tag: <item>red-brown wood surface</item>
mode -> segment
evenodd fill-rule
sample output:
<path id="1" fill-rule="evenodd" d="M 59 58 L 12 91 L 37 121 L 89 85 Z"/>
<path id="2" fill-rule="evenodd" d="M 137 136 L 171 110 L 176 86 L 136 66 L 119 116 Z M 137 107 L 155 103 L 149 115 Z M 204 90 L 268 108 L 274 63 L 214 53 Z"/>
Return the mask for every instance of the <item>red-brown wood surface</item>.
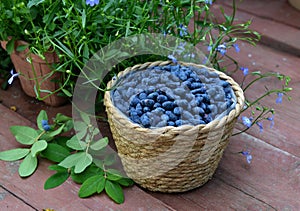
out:
<path id="1" fill-rule="evenodd" d="M 237 54 L 234 50 L 227 52 L 232 56 L 237 59 L 241 66 L 248 67 L 250 71 L 271 71 L 283 73 L 291 76 L 292 80 L 290 84 L 293 90 L 290 94 L 293 98 L 290 103 L 284 97 L 282 104 L 275 105 L 276 94 L 268 97 L 263 101 L 276 107 L 275 122 L 273 129 L 269 128 L 269 124 L 264 123 L 264 130 L 261 134 L 258 128 L 251 129 L 242 135 L 232 137 L 214 177 L 202 187 L 185 193 L 175 194 L 152 193 L 135 186 L 125 189 L 125 203 L 121 205 L 116 205 L 103 194 L 86 199 L 79 199 L 77 193 L 79 186 L 70 181 L 59 187 L 52 190 L 43 190 L 44 181 L 53 173 L 47 169 L 48 163 L 43 160 L 40 164 L 38 171 L 31 177 L 24 179 L 19 178 L 17 170 L 18 162 L 6 162 L 0 161 L 0 210 L 27 210 L 51 208 L 57 210 L 184 210 L 300 210 L 300 144 L 299 140 L 300 98 L 300 77 L 299 73 L 300 61 L 300 28 L 300 12 L 291 7 L 286 0 L 246 0 L 237 2 L 239 7 L 237 14 L 237 21 L 244 21 L 251 18 L 253 22 L 252 28 L 263 34 L 263 40 L 256 48 L 245 43 L 240 43 L 241 52 Z M 0 122 L 0 150 L 6 150 L 18 145 L 9 131 L 9 125 L 27 125 L 34 126 L 35 117 L 41 109 L 46 109 L 53 117 L 57 111 L 71 116 L 70 105 L 54 108 L 47 106 L 24 95 L 20 89 L 18 80 L 6 91 L 0 91 L 0 99 L 2 103 L 0 107 L 0 113 L 2 118 Z M 264 88 L 261 82 L 245 93 L 250 98 L 260 95 Z M 245 158 L 237 152 L 248 148 L 254 156 L 251 165 L 247 164 Z M 229 13 L 231 0 L 216 0 L 221 4 Z M 111 138 L 107 124 L 103 124 L 100 130 Z M 270 86 L 278 86 L 278 81 L 274 80 L 263 81 Z M 9 111 L 9 106 L 17 106 L 17 112 Z M 237 81 L 241 80 L 242 72 L 234 77 Z M 213 9 L 218 9 L 219 5 L 213 3 Z M 237 126 L 236 132 L 242 127 Z"/>

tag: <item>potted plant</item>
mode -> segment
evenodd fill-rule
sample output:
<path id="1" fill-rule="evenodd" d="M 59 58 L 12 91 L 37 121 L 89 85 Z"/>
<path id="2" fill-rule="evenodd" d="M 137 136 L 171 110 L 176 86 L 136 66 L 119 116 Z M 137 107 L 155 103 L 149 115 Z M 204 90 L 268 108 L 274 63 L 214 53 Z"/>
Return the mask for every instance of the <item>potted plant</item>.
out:
<path id="1" fill-rule="evenodd" d="M 0 38 L 2 45 L 11 56 L 15 66 L 15 71 L 20 73 L 21 84 L 27 94 L 35 97 L 40 100 L 44 100 L 48 103 L 55 105 L 63 103 L 64 99 L 56 100 L 51 99 L 58 96 L 64 96 L 71 97 L 72 95 L 76 77 L 90 57 L 104 46 L 121 37 L 127 36 L 132 34 L 146 32 L 154 21 L 150 9 L 146 8 L 147 2 L 141 1 L 101 1 L 99 2 L 78 0 L 74 1 L 69 0 L 65 1 L 41 0 L 42 1 L 24 0 L 17 0 L 13 1 L 5 0 L 0 2 Z M 154 30 L 160 30 L 152 28 Z"/>

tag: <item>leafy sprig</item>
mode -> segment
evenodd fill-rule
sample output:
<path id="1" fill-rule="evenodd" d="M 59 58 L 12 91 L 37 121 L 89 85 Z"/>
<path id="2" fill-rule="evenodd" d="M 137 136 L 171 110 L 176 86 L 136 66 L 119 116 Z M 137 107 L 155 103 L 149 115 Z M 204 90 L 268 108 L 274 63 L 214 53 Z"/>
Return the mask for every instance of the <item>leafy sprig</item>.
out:
<path id="1" fill-rule="evenodd" d="M 49 189 L 54 188 L 62 184 L 70 177 L 77 183 L 82 184 L 78 193 L 79 197 L 85 198 L 94 194 L 99 194 L 105 191 L 108 196 L 117 203 L 124 203 L 124 196 L 122 186 L 126 187 L 133 185 L 133 181 L 125 176 L 123 173 L 110 167 L 116 162 L 115 154 L 104 153 L 109 141 L 107 137 L 99 137 L 100 133 L 99 129 L 92 126 L 88 115 L 82 114 L 82 121 L 73 122 L 72 118 L 66 116 L 58 113 L 50 126 L 48 123 L 48 117 L 46 112 L 42 109 L 37 118 L 37 129 L 26 126 L 11 126 L 11 132 L 19 143 L 27 147 L 22 148 L 18 148 L 0 152 L 0 160 L 9 161 L 14 161 L 23 159 L 19 167 L 19 175 L 22 177 L 27 177 L 33 174 L 36 170 L 38 166 L 38 159 L 42 156 L 55 164 L 49 166 L 49 169 L 57 172 L 49 177 L 44 184 L 44 189 Z M 64 133 L 72 130 L 75 123 L 76 125 L 77 133 L 71 137 L 60 136 Z"/>

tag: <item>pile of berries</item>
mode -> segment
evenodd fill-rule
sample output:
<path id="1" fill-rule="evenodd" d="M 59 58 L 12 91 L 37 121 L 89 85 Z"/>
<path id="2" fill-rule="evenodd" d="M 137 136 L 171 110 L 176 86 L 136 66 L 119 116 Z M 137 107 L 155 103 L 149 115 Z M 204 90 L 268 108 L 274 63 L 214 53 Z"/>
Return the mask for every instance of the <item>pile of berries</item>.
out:
<path id="1" fill-rule="evenodd" d="M 112 92 L 112 98 L 115 105 L 119 110 L 125 114 L 135 123 L 147 128 L 154 127 L 175 126 L 175 127 L 187 124 L 194 125 L 203 124 L 207 124 L 213 120 L 228 114 L 235 106 L 235 96 L 229 83 L 219 78 L 219 75 L 215 72 L 211 72 L 204 68 L 198 68 L 191 66 L 183 66 L 179 65 L 154 66 L 145 70 L 134 71 L 119 79 L 116 84 L 116 88 Z"/>

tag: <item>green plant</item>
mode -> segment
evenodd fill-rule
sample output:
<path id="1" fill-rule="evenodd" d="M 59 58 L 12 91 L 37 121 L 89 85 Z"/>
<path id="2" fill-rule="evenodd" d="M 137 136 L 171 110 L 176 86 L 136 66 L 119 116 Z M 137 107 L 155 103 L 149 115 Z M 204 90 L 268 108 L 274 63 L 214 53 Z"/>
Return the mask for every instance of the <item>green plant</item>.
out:
<path id="1" fill-rule="evenodd" d="M 42 109 L 37 118 L 37 123 L 38 129 L 25 126 L 12 126 L 10 129 L 18 142 L 28 147 L 18 148 L 0 152 L 0 160 L 9 161 L 15 161 L 25 158 L 20 164 L 18 172 L 21 177 L 27 177 L 33 174 L 36 170 L 38 166 L 38 160 L 41 156 L 55 163 L 48 168 L 57 172 L 47 179 L 44 186 L 45 189 L 55 188 L 63 183 L 70 177 L 77 183 L 82 184 L 79 193 L 79 197 L 87 197 L 96 193 L 100 193 L 105 190 L 108 196 L 113 199 L 116 203 L 124 203 L 124 195 L 121 186 L 129 186 L 133 184 L 133 181 L 127 178 L 119 171 L 112 167 L 116 160 L 116 155 L 105 151 L 109 139 L 105 137 L 99 137 L 100 130 L 91 126 L 89 117 L 85 114 L 81 114 L 83 120 L 74 122 L 79 130 L 74 136 L 70 137 L 60 136 L 73 128 L 73 119 L 61 114 L 57 114 L 52 125 L 48 124 L 48 118 L 46 112 Z"/>

